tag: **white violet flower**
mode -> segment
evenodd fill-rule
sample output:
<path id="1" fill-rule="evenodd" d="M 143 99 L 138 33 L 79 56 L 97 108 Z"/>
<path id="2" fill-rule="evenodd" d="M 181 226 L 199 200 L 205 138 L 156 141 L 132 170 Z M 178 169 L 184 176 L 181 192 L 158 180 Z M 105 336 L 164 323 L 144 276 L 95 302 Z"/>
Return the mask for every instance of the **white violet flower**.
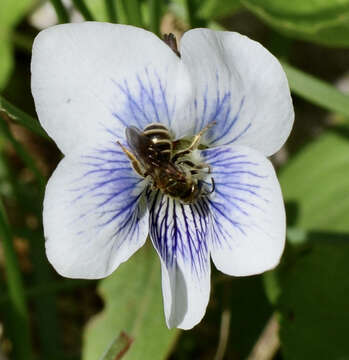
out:
<path id="1" fill-rule="evenodd" d="M 32 91 L 40 122 L 49 135 L 54 139 L 64 156 L 47 184 L 44 203 L 43 220 L 48 259 L 61 275 L 73 278 L 101 278 L 109 275 L 145 243 L 148 234 L 160 258 L 162 270 L 162 284 L 165 316 L 168 327 L 191 328 L 201 320 L 208 304 L 210 288 L 210 257 L 217 268 L 224 273 L 236 276 L 258 274 L 276 266 L 280 260 L 285 240 L 285 214 L 281 191 L 273 167 L 267 158 L 282 146 L 290 133 L 294 117 L 292 102 L 286 77 L 277 59 L 258 43 L 238 33 L 196 29 L 184 33 L 178 52 L 172 35 L 166 37 L 167 44 L 150 32 L 130 26 L 93 22 L 80 24 L 63 24 L 44 30 L 35 39 L 32 61 Z"/>

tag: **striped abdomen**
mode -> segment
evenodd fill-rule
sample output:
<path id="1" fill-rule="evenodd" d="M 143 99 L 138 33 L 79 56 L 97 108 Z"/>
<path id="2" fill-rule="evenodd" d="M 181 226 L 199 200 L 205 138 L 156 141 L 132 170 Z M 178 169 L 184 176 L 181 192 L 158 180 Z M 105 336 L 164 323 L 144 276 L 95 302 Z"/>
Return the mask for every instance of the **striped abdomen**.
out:
<path id="1" fill-rule="evenodd" d="M 151 140 L 152 144 L 157 153 L 158 160 L 163 161 L 170 161 L 171 159 L 173 146 L 171 137 L 167 128 L 163 124 L 157 123 L 153 123 L 147 126 L 146 126 L 142 133 Z"/>

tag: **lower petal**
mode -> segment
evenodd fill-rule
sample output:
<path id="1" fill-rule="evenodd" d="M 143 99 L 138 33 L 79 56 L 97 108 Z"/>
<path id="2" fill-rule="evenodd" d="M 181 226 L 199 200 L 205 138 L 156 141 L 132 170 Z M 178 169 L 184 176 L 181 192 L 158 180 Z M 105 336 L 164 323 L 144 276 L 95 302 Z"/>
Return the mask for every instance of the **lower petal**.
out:
<path id="1" fill-rule="evenodd" d="M 48 183 L 45 195 L 43 217 L 47 255 L 50 262 L 61 275 L 73 278 L 99 278 L 107 276 L 117 268 L 120 263 L 125 261 L 145 242 L 148 231 L 148 215 L 143 197 L 144 184 L 142 179 L 137 177 L 124 153 L 115 146 L 115 148 L 92 150 L 87 154 L 75 153 L 70 154 L 61 161 Z"/>
<path id="2" fill-rule="evenodd" d="M 207 205 L 200 201 L 189 205 L 181 203 L 164 195 L 159 191 L 149 194 L 150 226 L 150 237 L 160 257 L 162 266 L 162 284 L 166 321 L 169 328 L 176 327 L 184 329 L 190 329 L 200 321 L 205 313 L 209 298 L 210 286 L 210 264 L 208 243 L 210 227 L 209 211 Z"/>
<path id="3" fill-rule="evenodd" d="M 285 244 L 285 213 L 280 186 L 271 162 L 258 152 L 247 147 L 241 146 L 224 146 L 202 151 L 204 161 L 210 164 L 216 187 L 215 192 L 205 200 L 211 209 L 213 225 L 211 254 L 213 261 L 218 269 L 227 274 L 238 276 L 243 276 L 261 273 L 274 267 L 278 264 Z"/>

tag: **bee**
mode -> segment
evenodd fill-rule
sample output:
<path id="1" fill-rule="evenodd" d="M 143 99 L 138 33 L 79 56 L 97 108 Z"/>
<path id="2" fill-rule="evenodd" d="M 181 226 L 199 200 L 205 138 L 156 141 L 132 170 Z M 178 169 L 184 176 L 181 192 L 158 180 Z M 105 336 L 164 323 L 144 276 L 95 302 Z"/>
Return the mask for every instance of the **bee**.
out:
<path id="1" fill-rule="evenodd" d="M 211 178 L 212 188 L 209 192 L 203 187 L 202 174 L 205 168 L 208 174 L 210 171 L 210 166 L 204 163 L 194 164 L 188 157 L 199 145 L 202 136 L 215 122 L 212 122 L 198 133 L 193 139 L 191 143 L 188 147 L 178 151 L 174 151 L 174 142 L 167 127 L 159 123 L 153 123 L 146 126 L 142 132 L 138 127 L 132 126 L 126 128 L 126 139 L 131 152 L 118 141 L 119 145 L 130 160 L 135 171 L 144 178 L 150 176 L 153 189 L 159 189 L 165 194 L 180 201 L 185 204 L 193 203 L 197 199 L 202 196 L 206 196 L 214 191 L 215 186 L 213 178 Z"/>

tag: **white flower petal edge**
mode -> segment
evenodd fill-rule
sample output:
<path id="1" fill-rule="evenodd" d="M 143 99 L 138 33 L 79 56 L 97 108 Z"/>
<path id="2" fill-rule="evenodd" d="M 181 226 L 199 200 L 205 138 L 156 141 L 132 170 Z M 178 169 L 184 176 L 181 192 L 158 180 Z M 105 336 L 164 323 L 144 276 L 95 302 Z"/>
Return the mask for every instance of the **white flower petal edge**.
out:
<path id="1" fill-rule="evenodd" d="M 65 154 L 81 144 L 88 143 L 99 137 L 101 143 L 109 139 L 109 133 L 100 129 L 106 128 L 123 136 L 125 126 L 135 125 L 141 128 L 151 122 L 161 121 L 165 123 L 175 119 L 182 111 L 181 107 L 188 101 L 191 90 L 188 76 L 180 60 L 168 46 L 152 33 L 132 26 L 93 22 L 87 22 L 78 24 L 66 24 L 54 26 L 43 31 L 37 36 L 34 43 L 31 67 L 32 75 L 32 91 L 36 108 L 41 124 Z M 183 124 L 179 121 L 173 121 L 172 128 L 180 134 Z M 177 92 L 182 95 L 176 99 Z"/>
<path id="2" fill-rule="evenodd" d="M 46 189 L 43 213 L 43 220 L 46 243 L 46 252 L 49 260 L 59 274 L 67 277 L 92 279 L 105 277 L 114 271 L 121 263 L 125 261 L 140 247 L 144 244 L 148 233 L 148 212 L 145 205 L 142 201 L 142 194 L 145 181 L 136 176 L 128 160 L 115 144 L 114 147 L 81 152 L 77 151 L 66 156 L 59 164 L 49 181 Z"/>
<path id="3" fill-rule="evenodd" d="M 207 265 L 207 271 L 201 274 L 199 278 L 191 270 L 188 266 L 179 260 L 175 267 L 168 267 L 162 261 L 162 287 L 164 306 L 164 311 L 167 325 L 170 329 L 175 327 L 185 330 L 191 329 L 200 322 L 205 314 L 209 300 L 210 290 L 210 265 L 208 260 Z"/>
<path id="4" fill-rule="evenodd" d="M 213 224 L 211 244 L 211 255 L 216 268 L 227 274 L 237 276 L 244 276 L 256 274 L 272 269 L 278 264 L 284 248 L 286 227 L 285 214 L 281 190 L 273 167 L 270 161 L 255 150 L 242 146 L 222 146 L 202 151 L 203 159 L 212 166 L 212 175 L 215 179 L 216 189 L 210 198 L 206 199 L 211 209 Z"/>
<path id="5" fill-rule="evenodd" d="M 178 201 L 163 195 L 159 191 L 150 194 L 148 203 L 149 213 L 149 235 L 160 257 L 162 266 L 162 286 L 166 321 L 169 328 L 176 327 L 184 329 L 189 329 L 196 325 L 203 317 L 209 300 L 210 286 L 210 269 L 209 246 L 208 242 L 211 224 L 208 206 L 200 200 L 193 204 L 183 205 Z"/>
<path id="6" fill-rule="evenodd" d="M 283 145 L 290 133 L 294 119 L 294 113 L 287 78 L 278 60 L 260 44 L 242 35 L 232 32 L 213 31 L 206 29 L 195 29 L 185 33 L 181 41 L 180 49 L 182 56 L 182 60 L 189 72 L 194 89 L 194 98 L 192 108 L 186 113 L 187 119 L 194 128 L 192 132 L 196 132 L 213 120 L 218 123 L 207 132 L 205 141 L 208 145 L 213 146 L 236 143 L 249 146 L 268 156 L 274 153 Z"/>

